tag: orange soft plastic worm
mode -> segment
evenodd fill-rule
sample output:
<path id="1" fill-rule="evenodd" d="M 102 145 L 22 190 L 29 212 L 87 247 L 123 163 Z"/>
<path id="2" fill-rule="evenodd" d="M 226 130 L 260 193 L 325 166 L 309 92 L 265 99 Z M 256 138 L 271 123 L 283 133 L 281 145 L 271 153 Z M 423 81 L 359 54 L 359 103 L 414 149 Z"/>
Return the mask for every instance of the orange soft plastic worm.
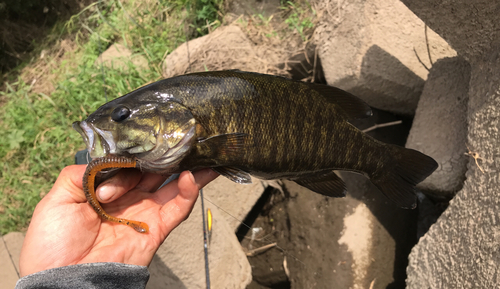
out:
<path id="1" fill-rule="evenodd" d="M 146 233 L 150 230 L 146 223 L 124 219 L 111 216 L 106 213 L 96 198 L 95 187 L 95 178 L 97 173 L 108 168 L 132 168 L 136 167 L 136 161 L 133 159 L 115 156 L 111 156 L 109 157 L 98 158 L 91 161 L 87 167 L 83 179 L 83 188 L 88 202 L 98 214 L 105 220 L 119 223 L 127 225 L 131 227 L 138 232 L 142 233 Z"/>

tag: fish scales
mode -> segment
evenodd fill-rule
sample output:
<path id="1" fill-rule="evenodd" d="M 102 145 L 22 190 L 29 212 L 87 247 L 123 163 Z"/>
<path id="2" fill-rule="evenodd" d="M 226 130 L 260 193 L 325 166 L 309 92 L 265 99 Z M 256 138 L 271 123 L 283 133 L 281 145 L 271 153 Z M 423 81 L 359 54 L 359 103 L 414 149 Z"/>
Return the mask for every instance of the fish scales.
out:
<path id="1" fill-rule="evenodd" d="M 260 150 L 246 149 L 242 159 L 233 159 L 232 165 L 243 163 L 260 166 L 262 170 L 281 171 L 285 170 L 298 171 L 302 170 L 314 171 L 328 164 L 333 168 L 350 167 L 355 171 L 366 165 L 362 158 L 350 159 L 337 159 L 339 155 L 346 155 L 350 151 L 358 151 L 357 145 L 361 144 L 360 151 L 366 145 L 355 136 L 360 132 L 350 131 L 342 132 L 342 128 L 334 126 L 340 122 L 333 115 L 339 115 L 332 108 L 325 109 L 325 103 L 318 94 L 313 97 L 303 98 L 293 90 L 304 93 L 304 89 L 297 84 L 291 87 L 276 86 L 263 84 L 256 82 L 252 83 L 255 88 L 261 85 L 260 89 L 251 88 L 247 85 L 241 85 L 241 79 L 236 80 L 235 86 L 241 86 L 241 98 L 230 98 L 227 94 L 231 79 L 223 82 L 222 91 L 215 90 L 214 97 L 210 98 L 213 103 L 215 113 L 211 115 L 208 129 L 212 135 L 249 131 L 255 141 L 249 146 Z M 282 156 L 276 164 L 261 155 L 257 156 L 257 152 L 270 151 L 274 148 L 282 151 L 278 154 Z M 317 154 L 310 155 L 311 149 L 316 144 L 322 147 Z M 242 103 L 237 106 L 245 111 L 244 118 L 238 113 L 241 109 L 233 109 L 237 101 Z M 304 122 L 317 129 L 309 132 L 304 130 Z M 324 141 L 318 143 L 318 130 L 323 130 Z M 316 126 L 312 116 L 320 116 L 319 122 L 323 126 Z M 279 114 L 280 118 L 271 115 L 277 110 L 285 114 Z M 335 131 L 339 133 L 327 135 L 327 131 Z M 305 107 L 312 107 L 313 109 L 306 112 Z M 322 109 L 318 114 L 313 108 Z M 312 157 L 297 157 L 301 155 L 308 155 Z M 347 137 L 335 139 L 338 135 Z M 278 122 L 281 126 L 271 125 Z M 303 145 L 297 144 L 300 139 Z M 235 121 L 242 125 L 234 125 Z M 224 105 L 224 99 L 229 105 Z M 344 152 L 342 148 L 349 148 Z M 333 125 L 333 129 L 327 129 Z M 219 98 L 218 93 L 222 94 Z M 333 151 L 337 153 L 328 153 Z"/>
<path id="2" fill-rule="evenodd" d="M 361 132 L 347 121 L 352 118 L 365 117 L 371 114 L 370 108 L 361 100 L 342 90 L 324 85 L 310 84 L 279 77 L 238 71 L 220 71 L 190 74 L 163 80 L 146 86 L 104 105 L 81 123 L 75 123 L 74 127 L 82 134 L 89 148 L 95 147 L 94 155 L 116 154 L 136 157 L 144 170 L 162 173 L 179 172 L 183 170 L 210 167 L 236 182 L 249 182 L 249 173 L 264 179 L 288 178 L 316 192 L 331 196 L 341 196 L 345 194 L 345 184 L 333 174 L 333 170 L 347 170 L 365 174 L 388 197 L 403 207 L 413 207 L 415 203 L 414 186 L 434 171 L 437 165 L 433 159 L 416 151 L 382 143 Z M 152 148 L 140 138 L 157 144 Z M 100 144 L 90 144 L 92 139 Z"/>
<path id="3" fill-rule="evenodd" d="M 261 84 L 257 81 L 251 82 L 252 86 L 240 84 L 242 79 L 230 79 L 223 81 L 222 90 L 213 92 L 214 96 L 209 98 L 213 101 L 212 107 L 217 108 L 210 118 L 210 124 L 207 128 L 212 135 L 224 134 L 238 132 L 248 132 L 253 138 L 253 143 L 247 147 L 259 149 L 246 149 L 239 159 L 234 159 L 227 165 L 234 166 L 244 163 L 255 166 L 257 170 L 268 171 L 315 171 L 326 165 L 335 168 L 350 166 L 353 170 L 357 170 L 366 165 L 360 157 L 352 160 L 337 157 L 348 153 L 343 148 L 350 150 L 358 150 L 357 145 L 362 145 L 359 149 L 363 150 L 365 145 L 358 139 L 361 132 L 334 126 L 340 121 L 335 117 L 335 107 L 327 109 L 328 113 L 319 113 L 320 117 L 317 122 L 322 126 L 317 125 L 312 116 L 318 115 L 313 108 L 325 110 L 325 103 L 318 94 L 304 99 L 292 91 L 306 93 L 300 83 L 287 87 L 276 85 Z M 225 104 L 221 100 L 228 99 L 227 88 L 233 80 L 235 81 L 234 87 L 241 86 L 243 88 L 238 91 L 240 97 L 233 98 Z M 317 133 L 323 126 L 326 131 L 335 131 L 341 133 L 331 134 L 327 141 L 318 144 Z M 284 151 L 280 153 L 285 157 L 276 163 L 267 156 L 271 154 L 260 152 L 271 152 L 275 147 Z M 316 144 L 323 147 L 320 153 L 311 154 L 311 149 Z M 280 118 L 276 118 L 276 110 L 280 111 Z M 234 103 L 239 102 L 238 109 L 234 109 Z M 239 114 L 241 110 L 245 111 L 243 117 Z M 303 109 L 310 106 L 313 111 Z M 304 128 L 313 127 L 312 131 Z M 334 138 L 340 134 L 338 141 Z M 218 92 L 224 95 L 217 96 Z M 244 81 L 252 81 L 251 78 Z"/>

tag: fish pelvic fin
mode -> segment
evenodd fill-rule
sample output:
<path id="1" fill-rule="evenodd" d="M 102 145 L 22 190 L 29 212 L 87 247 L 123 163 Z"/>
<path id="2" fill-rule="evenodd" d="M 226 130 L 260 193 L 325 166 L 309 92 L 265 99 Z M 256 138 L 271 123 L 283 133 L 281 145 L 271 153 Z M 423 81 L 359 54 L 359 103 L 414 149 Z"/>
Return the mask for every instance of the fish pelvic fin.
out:
<path id="1" fill-rule="evenodd" d="M 345 197 L 347 192 L 345 184 L 343 180 L 332 171 L 327 171 L 323 172 L 319 172 L 315 174 L 310 174 L 296 178 L 290 179 L 295 182 L 301 186 L 305 187 L 317 193 L 330 197 Z"/>
<path id="2" fill-rule="evenodd" d="M 213 170 L 221 175 L 222 175 L 232 181 L 239 184 L 251 184 L 252 182 L 251 176 L 248 173 L 236 168 L 228 167 L 212 167 L 212 171 Z"/>
<path id="3" fill-rule="evenodd" d="M 438 166 L 437 162 L 432 158 L 416 150 L 393 146 L 396 163 L 388 163 L 381 169 L 370 177 L 372 183 L 380 189 L 385 196 L 394 202 L 399 206 L 406 209 L 412 209 L 416 207 L 416 198 L 415 186 L 434 172 Z"/>

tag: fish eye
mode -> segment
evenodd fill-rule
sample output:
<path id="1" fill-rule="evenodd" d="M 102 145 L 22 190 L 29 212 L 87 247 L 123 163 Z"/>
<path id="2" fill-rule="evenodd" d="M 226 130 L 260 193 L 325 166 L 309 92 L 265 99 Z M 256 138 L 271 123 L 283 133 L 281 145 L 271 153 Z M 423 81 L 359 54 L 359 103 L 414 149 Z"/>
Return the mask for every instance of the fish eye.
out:
<path id="1" fill-rule="evenodd" d="M 130 116 L 130 109 L 124 106 L 117 106 L 113 111 L 111 115 L 112 120 L 116 122 L 120 122 L 124 120 Z"/>

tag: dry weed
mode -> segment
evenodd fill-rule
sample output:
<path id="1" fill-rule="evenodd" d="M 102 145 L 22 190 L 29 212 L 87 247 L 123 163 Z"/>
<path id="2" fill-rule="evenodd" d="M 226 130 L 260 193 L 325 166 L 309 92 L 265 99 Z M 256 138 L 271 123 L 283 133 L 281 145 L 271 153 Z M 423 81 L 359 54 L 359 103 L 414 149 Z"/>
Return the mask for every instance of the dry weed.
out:
<path id="1" fill-rule="evenodd" d="M 60 41 L 50 49 L 42 51 L 39 57 L 34 61 L 33 65 L 28 66 L 21 71 L 21 76 L 24 82 L 31 84 L 31 92 L 49 95 L 55 90 L 54 84 L 60 76 L 51 72 L 60 66 L 63 61 L 69 59 L 69 54 L 74 52 L 77 48 L 77 46 L 71 38 L 67 38 Z"/>

